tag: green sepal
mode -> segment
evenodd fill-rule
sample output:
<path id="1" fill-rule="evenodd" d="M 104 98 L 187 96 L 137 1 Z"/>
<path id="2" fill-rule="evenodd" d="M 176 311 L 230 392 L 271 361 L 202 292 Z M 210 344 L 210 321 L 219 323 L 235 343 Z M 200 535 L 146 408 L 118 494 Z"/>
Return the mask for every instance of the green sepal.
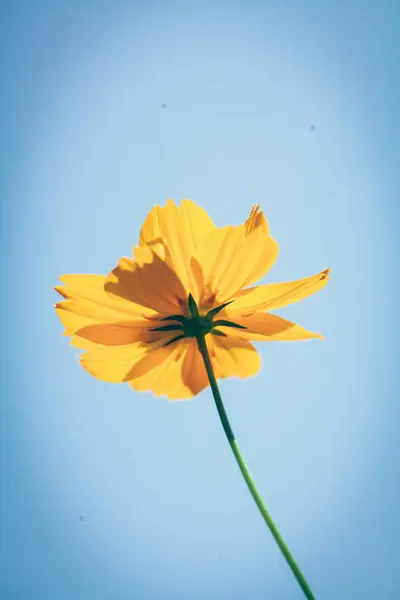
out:
<path id="1" fill-rule="evenodd" d="M 166 326 L 162 326 L 150 329 L 150 331 L 175 331 L 180 330 L 178 331 L 183 331 L 182 326 L 180 325 L 164 325 Z"/>
<path id="2" fill-rule="evenodd" d="M 214 322 L 213 323 L 213 327 L 217 326 L 221 326 L 232 327 L 240 329 L 246 329 L 248 328 L 244 326 L 227 320 L 219 320 Z"/>
<path id="3" fill-rule="evenodd" d="M 189 294 L 188 299 L 188 306 L 190 311 L 193 318 L 196 318 L 200 316 L 197 304 L 192 295 L 193 294 Z"/>
<path id="4" fill-rule="evenodd" d="M 217 314 L 221 311 L 227 306 L 233 302 L 233 300 L 232 300 L 212 309 L 206 314 L 205 318 L 210 319 L 211 319 Z"/>
<path id="5" fill-rule="evenodd" d="M 222 337 L 229 337 L 224 332 L 217 330 L 211 330 L 211 334 Z"/>
<path id="6" fill-rule="evenodd" d="M 160 321 L 177 321 L 183 324 L 187 321 L 187 317 L 183 316 L 184 315 L 176 314 L 178 315 L 173 315 L 161 318 Z"/>
<path id="7" fill-rule="evenodd" d="M 177 341 L 186 337 L 186 336 L 182 334 L 182 335 L 177 336 L 173 338 L 163 345 L 163 347 L 166 347 L 171 344 Z"/>

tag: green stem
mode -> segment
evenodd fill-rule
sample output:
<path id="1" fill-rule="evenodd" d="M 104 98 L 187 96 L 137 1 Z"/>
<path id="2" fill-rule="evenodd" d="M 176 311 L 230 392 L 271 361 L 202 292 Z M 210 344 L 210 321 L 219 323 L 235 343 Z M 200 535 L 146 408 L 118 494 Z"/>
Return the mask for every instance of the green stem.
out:
<path id="1" fill-rule="evenodd" d="M 213 395 L 223 428 L 227 437 L 237 462 L 252 496 L 260 511 L 268 527 L 293 573 L 296 579 L 308 600 L 316 600 L 304 576 L 278 530 L 264 504 L 253 479 L 243 458 L 229 422 L 223 403 L 211 362 L 204 334 L 200 332 L 196 336 L 199 349 L 203 359 Z"/>

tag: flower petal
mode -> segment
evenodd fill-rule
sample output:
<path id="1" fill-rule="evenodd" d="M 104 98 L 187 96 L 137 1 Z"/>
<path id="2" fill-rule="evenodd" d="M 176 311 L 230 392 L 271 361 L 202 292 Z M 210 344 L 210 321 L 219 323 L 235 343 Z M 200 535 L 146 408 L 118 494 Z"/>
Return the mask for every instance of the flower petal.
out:
<path id="1" fill-rule="evenodd" d="M 216 228 L 216 227 L 211 218 L 206 211 L 187 198 L 185 198 L 182 202 L 179 208 L 181 212 L 183 225 L 187 228 L 189 235 L 189 239 L 191 240 L 192 252 L 200 245 L 210 232 Z"/>
<path id="2" fill-rule="evenodd" d="M 79 304 L 85 305 L 85 312 L 83 314 L 102 316 L 104 320 L 120 319 L 122 315 L 130 317 L 135 316 L 142 317 L 144 312 L 148 315 L 155 314 L 155 312 L 148 309 L 144 311 L 142 306 L 115 296 L 111 297 L 105 292 L 104 287 L 107 277 L 102 275 L 67 274 L 60 277 L 60 281 L 65 285 L 61 286 L 55 286 L 55 290 L 64 298 Z"/>
<path id="3" fill-rule="evenodd" d="M 214 223 L 205 210 L 201 208 L 189 199 L 185 198 L 178 209 L 182 226 L 188 231 L 191 248 L 196 249 L 203 240 L 215 227 Z M 176 206 L 172 200 L 168 199 L 166 208 L 157 205 L 151 210 L 141 229 L 140 236 L 140 245 L 152 245 L 160 240 L 165 240 L 169 230 L 164 230 L 165 220 L 160 216 L 164 213 L 170 211 L 172 206 Z"/>
<path id="4" fill-rule="evenodd" d="M 64 335 L 71 335 L 77 333 L 86 339 L 106 344 L 120 344 L 131 343 L 143 338 L 141 331 L 147 329 L 157 313 L 138 305 L 116 297 L 112 298 L 105 292 L 104 285 L 107 277 L 91 275 L 64 275 L 60 279 L 66 286 L 55 286 L 56 291 L 65 299 L 55 305 L 56 312 L 66 329 Z"/>
<path id="5" fill-rule="evenodd" d="M 142 342 L 150 341 L 151 336 L 153 339 L 156 337 L 154 333 L 149 332 L 150 323 L 142 321 L 140 324 L 125 323 L 95 324 L 83 327 L 74 332 L 76 336 L 97 344 L 112 346 L 120 346 L 130 344 L 141 341 Z M 78 346 L 82 348 L 87 347 L 87 344 Z"/>
<path id="6" fill-rule="evenodd" d="M 304 340 L 314 338 L 324 339 L 321 334 L 311 332 L 300 326 L 279 316 L 268 313 L 254 313 L 254 314 L 242 317 L 237 316 L 233 317 L 237 323 L 247 328 L 244 330 L 235 330 L 235 336 L 255 341 L 287 341 Z M 221 327 L 220 329 L 229 335 L 233 331 L 228 327 Z"/>
<path id="7" fill-rule="evenodd" d="M 210 234 L 199 248 L 196 258 L 202 268 L 205 288 L 202 301 L 214 294 L 220 304 L 235 294 L 243 287 L 256 281 L 270 269 L 275 261 L 278 253 L 278 244 L 270 235 L 268 225 L 262 212 L 258 212 L 258 207 L 253 207 L 252 213 L 243 226 L 234 227 L 230 226 L 217 229 Z"/>
<path id="8" fill-rule="evenodd" d="M 259 207 L 253 207 L 250 215 L 245 224 L 248 248 L 244 247 L 242 252 L 244 261 L 252 261 L 253 267 L 248 274 L 247 278 L 240 286 L 244 287 L 254 283 L 266 275 L 272 267 L 276 260 L 279 249 L 278 243 L 270 234 L 270 230 L 263 211 L 259 211 Z"/>
<path id="9" fill-rule="evenodd" d="M 209 385 L 209 383 L 203 359 L 198 348 L 197 341 L 193 338 L 192 338 L 184 359 L 182 367 L 182 378 L 184 383 L 193 395 L 197 394 Z"/>
<path id="10" fill-rule="evenodd" d="M 156 205 L 149 214 L 142 227 L 140 235 L 140 246 L 149 245 L 160 255 L 179 276 L 186 291 L 186 297 L 190 292 L 197 300 L 199 292 L 199 282 L 192 268 L 191 259 L 195 251 L 205 238 L 215 227 L 211 219 L 206 212 L 188 199 L 184 199 L 179 208 L 172 200 L 168 199 L 165 208 Z"/>
<path id="11" fill-rule="evenodd" d="M 118 309 L 118 301 L 115 302 L 116 306 L 114 308 L 105 306 L 89 300 L 81 299 L 70 299 L 58 302 L 55 306 L 60 318 L 64 322 L 60 311 L 72 313 L 64 318 L 71 323 L 67 327 L 73 329 L 73 315 L 83 318 L 76 320 L 80 322 L 75 328 L 87 325 L 96 322 L 102 323 L 109 322 L 118 322 L 135 325 L 139 325 L 145 321 L 145 311 L 148 319 L 158 315 L 140 306 L 142 314 L 130 314 Z"/>
<path id="12" fill-rule="evenodd" d="M 243 239 L 244 233 L 243 226 L 236 227 L 230 226 L 216 229 L 208 235 L 196 254 L 196 259 L 200 265 L 203 273 L 204 281 L 204 289 L 203 300 L 209 296 L 215 294 L 218 299 L 218 302 L 222 302 L 222 297 L 226 296 L 225 291 L 231 280 L 231 272 L 236 269 L 238 265 L 237 258 L 238 252 Z"/>
<path id="13" fill-rule="evenodd" d="M 301 300 L 315 293 L 327 285 L 329 269 L 327 269 L 318 274 L 311 277 L 290 282 L 271 284 L 267 284 L 240 291 L 235 296 L 229 311 L 231 314 L 239 312 L 243 313 L 266 309 L 271 310 L 283 307 L 290 304 Z"/>
<path id="14" fill-rule="evenodd" d="M 220 337 L 209 335 L 206 340 L 215 374 L 217 379 L 235 376 L 242 378 L 246 378 L 257 374 L 261 366 L 261 361 L 260 356 L 256 349 L 246 340 L 236 336 Z"/>
<path id="15" fill-rule="evenodd" d="M 173 270 L 156 254 L 152 251 L 152 262 L 146 262 L 142 266 L 128 258 L 121 259 L 118 265 L 108 276 L 105 283 L 105 289 L 112 297 L 116 296 L 151 309 L 159 313 L 168 315 L 179 312 L 183 302 L 187 297 L 186 292 L 181 282 Z"/>
<path id="16" fill-rule="evenodd" d="M 60 319 L 67 331 L 67 335 L 76 334 L 93 342 L 108 345 L 118 345 L 127 344 L 146 339 L 146 332 L 149 328 L 155 326 L 152 322 L 143 318 L 134 318 L 124 321 L 109 322 L 104 322 L 104 316 L 96 318 L 95 314 L 91 317 L 85 316 L 87 309 L 84 302 L 64 301 L 55 305 L 56 311 Z"/>
<path id="17" fill-rule="evenodd" d="M 209 385 L 208 379 L 202 358 L 194 338 L 187 338 L 165 348 L 172 350 L 164 361 L 149 365 L 150 354 L 131 370 L 131 374 L 136 376 L 128 382 L 134 389 L 140 391 L 152 391 L 155 396 L 166 396 L 171 400 L 187 399 L 197 394 Z M 236 376 L 243 378 L 254 375 L 259 371 L 261 362 L 258 352 L 247 340 L 232 337 L 220 338 L 207 334 L 206 340 L 215 374 L 218 379 Z M 137 370 L 141 365 L 141 373 Z"/>
<path id="18" fill-rule="evenodd" d="M 170 353 L 162 363 L 149 366 L 144 360 L 141 365 L 147 367 L 140 373 L 136 370 L 134 371 L 135 377 L 129 381 L 130 386 L 137 391 L 150 391 L 157 396 L 165 396 L 171 400 L 181 400 L 190 398 L 209 384 L 205 373 L 205 369 L 200 356 L 195 340 L 187 338 L 167 347 Z"/>
<path id="19" fill-rule="evenodd" d="M 152 350 L 147 346 L 140 343 L 135 344 L 120 346 L 100 346 L 88 350 L 85 354 L 81 355 L 80 360 L 82 367 L 95 377 L 101 380 L 113 383 L 119 383 L 130 380 L 132 371 L 136 365 L 151 355 L 153 361 L 162 360 L 166 356 L 160 356 L 157 352 Z"/>

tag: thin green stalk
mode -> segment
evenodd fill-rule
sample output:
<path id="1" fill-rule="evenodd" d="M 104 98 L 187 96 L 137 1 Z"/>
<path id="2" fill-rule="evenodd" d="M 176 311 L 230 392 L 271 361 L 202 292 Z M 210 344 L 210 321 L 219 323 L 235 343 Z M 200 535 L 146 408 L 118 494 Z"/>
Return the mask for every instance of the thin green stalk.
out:
<path id="1" fill-rule="evenodd" d="M 278 530 L 264 504 L 253 479 L 243 458 L 229 422 L 223 403 L 211 362 L 206 342 L 204 333 L 198 332 L 197 337 L 198 346 L 203 359 L 213 395 L 220 418 L 223 427 L 237 462 L 252 496 L 260 511 L 268 527 L 293 573 L 296 579 L 308 600 L 316 600 L 304 576 Z"/>

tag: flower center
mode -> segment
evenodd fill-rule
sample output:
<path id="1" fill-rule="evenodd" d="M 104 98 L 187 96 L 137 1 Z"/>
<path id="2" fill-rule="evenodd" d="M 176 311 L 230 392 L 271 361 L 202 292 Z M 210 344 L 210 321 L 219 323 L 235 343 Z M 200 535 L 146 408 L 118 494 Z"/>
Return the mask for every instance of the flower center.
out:
<path id="1" fill-rule="evenodd" d="M 217 314 L 223 310 L 223 309 L 234 301 L 230 301 L 225 303 L 208 311 L 204 316 L 200 315 L 198 307 L 192 295 L 189 293 L 188 304 L 191 316 L 187 317 L 180 314 L 172 315 L 162 318 L 161 321 L 172 321 L 169 324 L 151 329 L 150 331 L 171 332 L 180 332 L 163 345 L 168 346 L 174 342 L 184 338 L 198 338 L 203 337 L 209 333 L 219 336 L 228 337 L 225 333 L 216 328 L 220 326 L 242 329 L 246 329 L 246 327 L 227 320 L 222 319 L 214 320 Z"/>

